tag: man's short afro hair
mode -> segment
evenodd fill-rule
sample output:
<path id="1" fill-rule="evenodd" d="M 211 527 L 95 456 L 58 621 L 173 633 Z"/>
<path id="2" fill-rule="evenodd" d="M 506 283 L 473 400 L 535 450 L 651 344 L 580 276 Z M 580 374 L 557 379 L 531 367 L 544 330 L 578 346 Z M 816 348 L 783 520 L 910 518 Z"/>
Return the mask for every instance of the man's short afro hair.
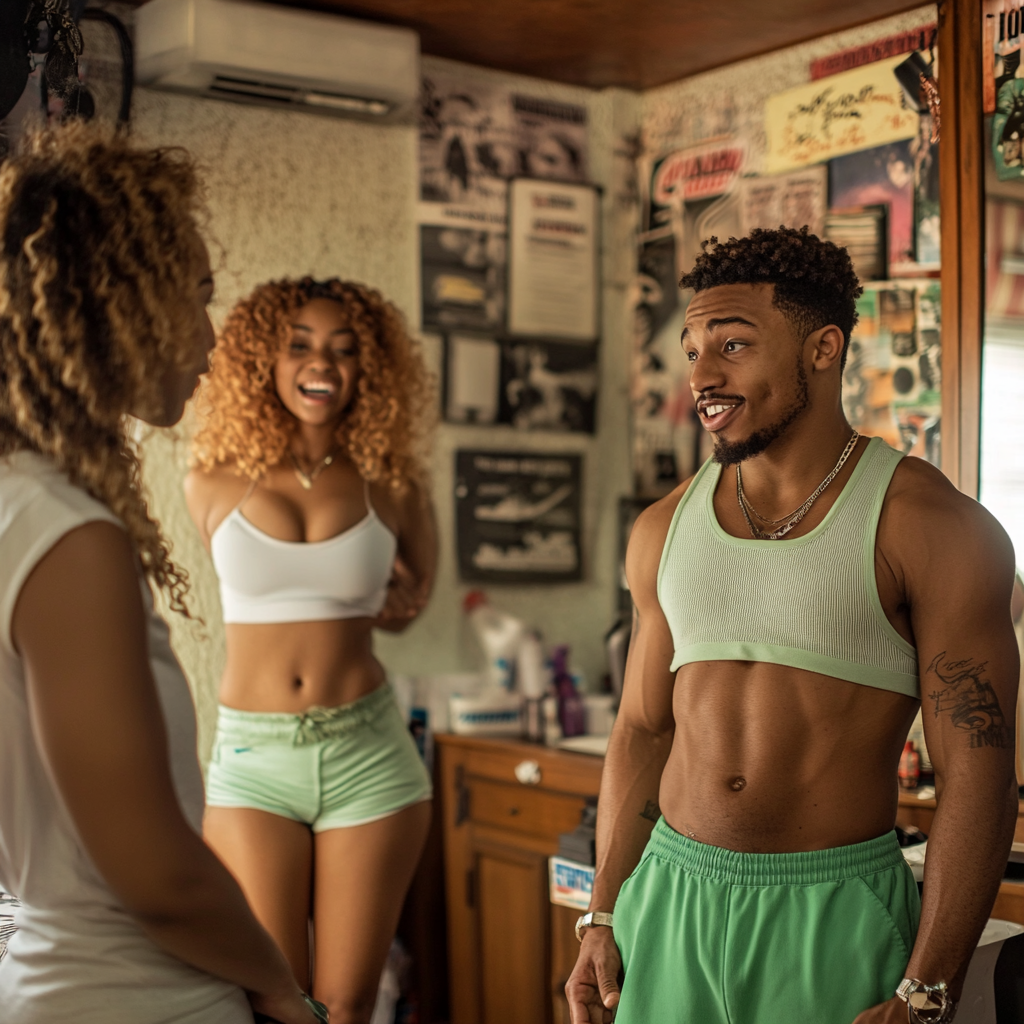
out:
<path id="1" fill-rule="evenodd" d="M 747 237 L 720 243 L 715 236 L 703 241 L 693 270 L 681 278 L 680 287 L 700 292 L 717 286 L 733 284 L 774 284 L 774 303 L 804 335 L 833 323 L 843 332 L 845 343 L 842 361 L 844 365 L 851 333 L 857 321 L 856 300 L 863 292 L 846 249 L 811 234 L 805 225 L 801 228 L 756 229 Z"/>

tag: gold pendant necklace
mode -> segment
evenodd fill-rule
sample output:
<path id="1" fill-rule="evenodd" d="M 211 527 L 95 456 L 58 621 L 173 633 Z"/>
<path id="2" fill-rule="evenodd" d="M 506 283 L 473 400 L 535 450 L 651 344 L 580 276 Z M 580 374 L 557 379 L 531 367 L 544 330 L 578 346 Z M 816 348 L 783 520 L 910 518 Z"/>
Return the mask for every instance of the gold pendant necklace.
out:
<path id="1" fill-rule="evenodd" d="M 311 490 L 313 484 L 318 477 L 334 460 L 337 454 L 337 449 L 331 452 L 323 459 L 308 473 L 303 470 L 296 455 L 289 448 L 288 453 L 293 466 L 294 473 L 301 486 L 306 490 Z"/>
<path id="2" fill-rule="evenodd" d="M 766 518 L 756 511 L 743 491 L 741 468 L 737 463 L 737 499 L 742 512 L 753 537 L 762 540 L 778 540 L 790 532 L 806 515 L 817 499 L 838 474 L 852 453 L 860 435 L 854 430 L 836 465 L 810 496 L 795 510 L 787 516 L 774 520 Z M 769 532 L 764 531 L 755 526 L 751 514 L 763 523 L 773 527 L 782 524 L 779 529 Z"/>

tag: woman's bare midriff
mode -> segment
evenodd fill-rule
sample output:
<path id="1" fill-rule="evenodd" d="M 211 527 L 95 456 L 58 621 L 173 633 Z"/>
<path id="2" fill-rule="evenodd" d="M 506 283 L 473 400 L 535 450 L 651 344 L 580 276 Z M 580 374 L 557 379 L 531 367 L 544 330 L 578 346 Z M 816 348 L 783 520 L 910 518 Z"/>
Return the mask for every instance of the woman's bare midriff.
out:
<path id="1" fill-rule="evenodd" d="M 919 703 L 906 695 L 768 663 L 723 661 L 686 665 L 678 673 L 674 690 L 675 740 L 661 782 L 660 806 L 666 820 L 676 831 L 705 843 L 743 852 L 776 853 L 823 849 L 866 841 L 893 829 L 897 806 L 897 767 L 903 743 Z"/>
<path id="2" fill-rule="evenodd" d="M 227 661 L 220 690 L 220 703 L 239 710 L 299 714 L 312 706 L 335 706 L 349 703 L 377 689 L 385 680 L 384 670 L 372 654 L 372 627 L 368 618 L 267 624 L 226 624 Z"/>

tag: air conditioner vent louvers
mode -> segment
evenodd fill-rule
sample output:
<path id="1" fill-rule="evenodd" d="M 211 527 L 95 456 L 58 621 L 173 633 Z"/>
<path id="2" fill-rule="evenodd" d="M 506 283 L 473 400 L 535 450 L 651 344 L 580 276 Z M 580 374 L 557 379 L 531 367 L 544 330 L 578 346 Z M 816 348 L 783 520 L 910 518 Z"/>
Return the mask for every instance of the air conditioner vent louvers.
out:
<path id="1" fill-rule="evenodd" d="M 420 86 L 418 37 L 413 30 L 249 0 L 149 0 L 136 10 L 136 73 L 139 84 L 223 100 L 337 117 L 350 117 L 382 123 L 410 123 L 415 117 Z"/>
<path id="2" fill-rule="evenodd" d="M 228 96 L 289 105 L 322 107 L 354 113 L 385 117 L 394 107 L 383 101 L 317 90 L 312 90 L 249 79 L 219 75 L 214 76 L 206 91 L 213 96 Z"/>

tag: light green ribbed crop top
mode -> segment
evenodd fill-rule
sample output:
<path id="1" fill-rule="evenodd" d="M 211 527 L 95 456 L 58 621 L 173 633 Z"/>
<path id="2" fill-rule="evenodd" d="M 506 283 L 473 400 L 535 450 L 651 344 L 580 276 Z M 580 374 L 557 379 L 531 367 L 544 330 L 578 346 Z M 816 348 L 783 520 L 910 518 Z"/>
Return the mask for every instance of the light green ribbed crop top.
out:
<path id="1" fill-rule="evenodd" d="M 709 460 L 700 470 L 677 507 L 665 542 L 658 574 L 657 592 L 674 640 L 673 670 L 694 662 L 724 660 L 759 661 L 798 668 L 919 698 L 916 650 L 893 629 L 880 605 L 875 576 L 875 542 L 878 520 L 887 487 L 902 455 L 875 437 L 868 444 L 844 488 L 819 526 L 797 539 L 768 541 L 732 537 L 720 527 L 712 503 L 722 467 Z"/>

